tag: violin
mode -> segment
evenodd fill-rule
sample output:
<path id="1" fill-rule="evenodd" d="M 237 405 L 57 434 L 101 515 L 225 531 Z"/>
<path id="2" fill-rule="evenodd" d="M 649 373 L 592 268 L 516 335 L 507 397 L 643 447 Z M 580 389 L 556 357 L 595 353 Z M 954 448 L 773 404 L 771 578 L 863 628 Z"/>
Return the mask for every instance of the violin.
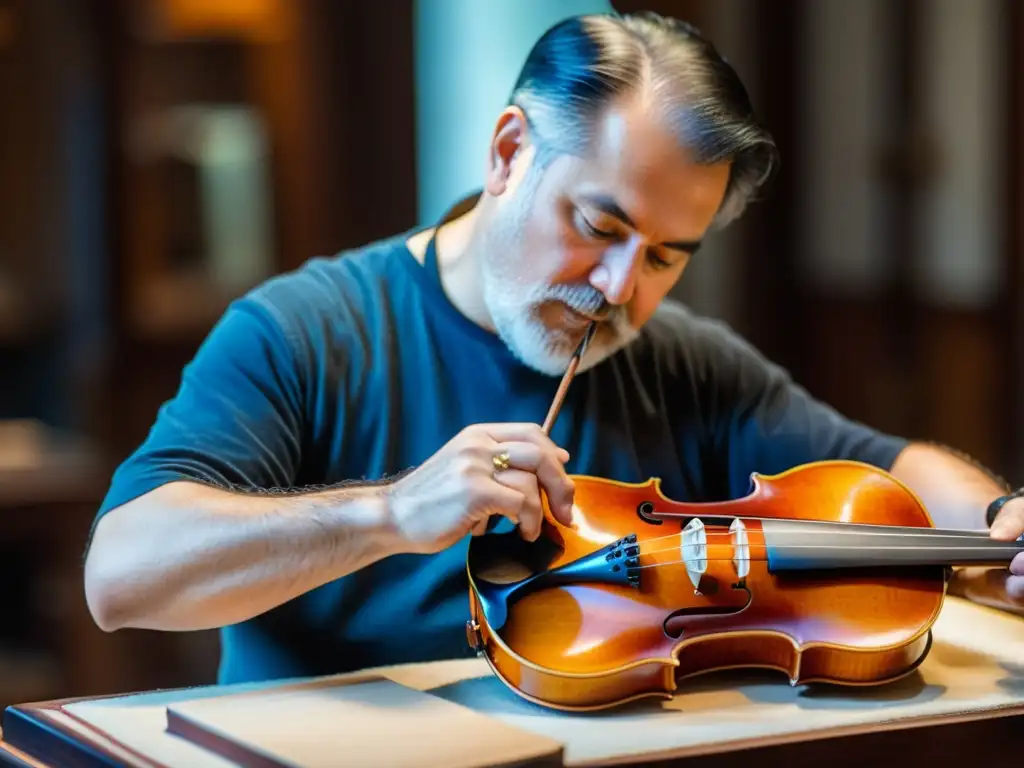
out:
<path id="1" fill-rule="evenodd" d="M 557 523 L 544 499 L 544 522 L 537 542 L 525 542 L 516 530 L 473 537 L 467 557 L 471 619 L 467 624 L 468 641 L 506 685 L 526 700 L 551 708 L 571 711 L 609 708 L 646 697 L 671 697 L 683 679 L 715 670 L 750 667 L 777 669 L 794 685 L 812 682 L 845 685 L 872 685 L 894 681 L 913 672 L 926 657 L 954 565 L 1007 565 L 1024 543 L 992 540 L 987 532 L 936 529 L 919 497 L 887 471 L 854 461 L 830 460 L 801 465 L 778 475 L 753 474 L 747 497 L 711 503 L 683 503 L 663 496 L 658 478 L 634 484 L 577 475 L 573 526 Z"/>

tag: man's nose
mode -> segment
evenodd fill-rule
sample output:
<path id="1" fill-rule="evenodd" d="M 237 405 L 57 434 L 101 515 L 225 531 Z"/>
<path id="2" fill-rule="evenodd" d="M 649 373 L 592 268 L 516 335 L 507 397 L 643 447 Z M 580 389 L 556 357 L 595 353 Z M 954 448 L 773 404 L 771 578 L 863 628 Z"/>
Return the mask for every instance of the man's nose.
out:
<path id="1" fill-rule="evenodd" d="M 639 238 L 634 237 L 609 246 L 604 252 L 601 261 L 591 273 L 591 284 L 603 294 L 608 302 L 613 305 L 624 305 L 633 297 L 643 254 L 646 247 Z"/>

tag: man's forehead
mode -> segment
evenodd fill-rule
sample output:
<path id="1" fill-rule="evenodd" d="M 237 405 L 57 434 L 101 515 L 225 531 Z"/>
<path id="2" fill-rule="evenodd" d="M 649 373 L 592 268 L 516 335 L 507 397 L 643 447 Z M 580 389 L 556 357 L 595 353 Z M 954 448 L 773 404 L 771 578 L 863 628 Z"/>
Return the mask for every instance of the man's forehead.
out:
<path id="1" fill-rule="evenodd" d="M 589 155 L 598 167 L 623 175 L 639 172 L 651 172 L 667 165 L 678 167 L 693 165 L 692 155 L 680 141 L 656 108 L 637 99 L 633 99 L 624 103 L 613 104 L 596 118 Z"/>
<path id="2" fill-rule="evenodd" d="M 719 208 L 728 178 L 728 164 L 713 167 L 695 163 L 692 155 L 651 106 L 634 101 L 609 107 L 596 121 L 591 144 L 582 162 L 577 163 L 569 185 L 579 195 L 595 195 L 610 198 L 628 213 L 635 214 L 665 239 L 692 239 L 701 235 Z"/>

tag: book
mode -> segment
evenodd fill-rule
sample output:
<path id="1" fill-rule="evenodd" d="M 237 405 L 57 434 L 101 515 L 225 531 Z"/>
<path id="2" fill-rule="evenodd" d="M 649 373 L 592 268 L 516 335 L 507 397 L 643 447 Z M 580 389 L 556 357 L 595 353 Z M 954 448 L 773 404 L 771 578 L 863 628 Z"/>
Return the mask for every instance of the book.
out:
<path id="1" fill-rule="evenodd" d="M 435 765 L 450 768 L 481 768 L 492 766 L 563 766 L 561 742 L 516 727 L 428 693 L 411 688 L 384 677 L 356 682 L 335 679 L 265 691 L 258 691 L 171 704 L 166 707 L 168 731 L 240 765 L 262 768 L 326 768 L 342 765 L 389 768 Z"/>

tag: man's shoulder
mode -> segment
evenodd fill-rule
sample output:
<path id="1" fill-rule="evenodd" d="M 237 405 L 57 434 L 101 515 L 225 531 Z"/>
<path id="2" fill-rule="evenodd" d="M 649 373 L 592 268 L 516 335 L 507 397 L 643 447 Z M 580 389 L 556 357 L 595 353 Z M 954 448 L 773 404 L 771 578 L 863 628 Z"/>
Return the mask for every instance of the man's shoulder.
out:
<path id="1" fill-rule="evenodd" d="M 377 315 L 381 309 L 380 304 L 394 289 L 396 284 L 410 276 L 410 266 L 417 266 L 406 246 L 406 240 L 415 230 L 400 233 L 328 255 L 311 258 L 295 269 L 272 277 L 249 291 L 241 298 L 242 302 L 270 316 L 285 334 L 294 337 L 358 327 L 366 322 L 367 315 Z"/>
<path id="2" fill-rule="evenodd" d="M 404 232 L 362 245 L 342 250 L 331 255 L 317 256 L 306 261 L 295 269 L 272 277 L 247 293 L 246 298 L 274 309 L 293 308 L 301 310 L 339 308 L 339 298 L 355 296 L 368 285 L 385 282 L 404 268 L 403 260 L 411 258 L 405 244 L 410 233 Z"/>
<path id="3" fill-rule="evenodd" d="M 749 342 L 725 320 L 697 313 L 678 300 L 668 298 L 663 301 L 645 326 L 641 335 L 654 353 L 685 358 L 706 360 L 713 357 L 729 356 L 736 351 L 754 352 Z"/>
<path id="4" fill-rule="evenodd" d="M 665 299 L 645 326 L 631 352 L 633 363 L 642 369 L 653 369 L 671 378 L 679 378 L 713 387 L 760 386 L 766 382 L 785 381 L 789 376 L 788 371 L 768 358 L 739 331 L 724 319 L 700 314 L 677 300 Z"/>

